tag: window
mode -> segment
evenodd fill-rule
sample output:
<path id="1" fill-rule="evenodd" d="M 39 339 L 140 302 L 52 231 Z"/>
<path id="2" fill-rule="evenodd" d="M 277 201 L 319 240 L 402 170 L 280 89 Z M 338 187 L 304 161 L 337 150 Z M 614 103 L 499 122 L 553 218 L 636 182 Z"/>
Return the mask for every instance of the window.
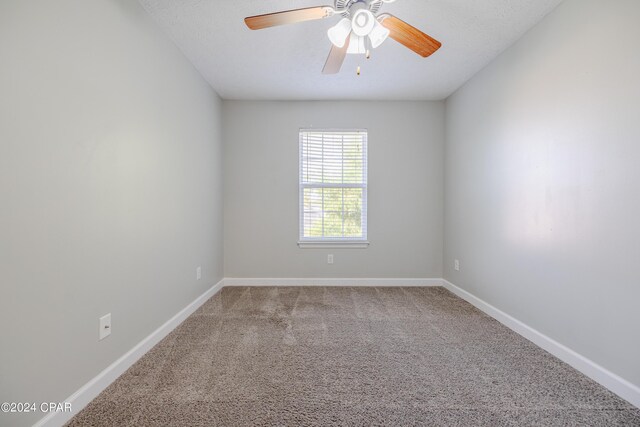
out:
<path id="1" fill-rule="evenodd" d="M 299 247 L 324 247 L 332 245 L 343 247 L 367 247 L 367 132 L 363 130 L 330 131 L 312 130 L 301 130 L 299 136 L 300 169 L 299 173 L 300 211 L 300 228 Z"/>

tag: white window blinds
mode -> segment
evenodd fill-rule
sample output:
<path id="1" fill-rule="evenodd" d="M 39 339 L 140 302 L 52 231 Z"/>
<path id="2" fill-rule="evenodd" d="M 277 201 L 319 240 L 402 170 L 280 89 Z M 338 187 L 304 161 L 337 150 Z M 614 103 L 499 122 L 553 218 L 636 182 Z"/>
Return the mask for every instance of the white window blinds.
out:
<path id="1" fill-rule="evenodd" d="M 300 165 L 299 180 L 300 202 L 300 243 L 341 243 L 366 242 L 367 238 L 367 132 L 363 130 L 333 131 L 301 130 L 299 141 Z"/>

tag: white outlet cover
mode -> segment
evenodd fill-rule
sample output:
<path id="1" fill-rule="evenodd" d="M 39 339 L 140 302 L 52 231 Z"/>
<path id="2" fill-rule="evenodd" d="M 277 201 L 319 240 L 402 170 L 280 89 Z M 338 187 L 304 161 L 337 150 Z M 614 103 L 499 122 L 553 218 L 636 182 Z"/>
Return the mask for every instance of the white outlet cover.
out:
<path id="1" fill-rule="evenodd" d="M 200 265 L 198 268 L 197 266 L 196 272 L 196 276 L 197 280 L 200 280 L 202 276 L 202 271 Z"/>
<path id="2" fill-rule="evenodd" d="M 333 254 L 329 254 L 327 257 L 327 262 L 328 264 L 332 264 L 334 263 L 334 259 Z"/>
<path id="3" fill-rule="evenodd" d="M 111 334 L 111 313 L 109 313 L 99 318 L 99 340 L 101 340 L 107 337 Z"/>
<path id="4" fill-rule="evenodd" d="M 456 259 L 454 261 L 454 269 L 457 271 L 461 270 L 460 269 L 459 261 L 460 260 Z"/>

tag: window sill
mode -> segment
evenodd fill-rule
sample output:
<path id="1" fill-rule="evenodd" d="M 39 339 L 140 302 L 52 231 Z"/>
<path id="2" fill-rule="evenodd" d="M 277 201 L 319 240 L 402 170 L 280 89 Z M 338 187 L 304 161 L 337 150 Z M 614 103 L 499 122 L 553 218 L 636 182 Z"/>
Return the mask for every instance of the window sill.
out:
<path id="1" fill-rule="evenodd" d="M 299 248 L 304 249 L 334 249 L 332 248 L 341 249 L 366 249 L 369 245 L 369 241 L 348 241 L 344 242 L 338 241 L 311 242 L 305 241 L 299 241 L 298 244 Z"/>

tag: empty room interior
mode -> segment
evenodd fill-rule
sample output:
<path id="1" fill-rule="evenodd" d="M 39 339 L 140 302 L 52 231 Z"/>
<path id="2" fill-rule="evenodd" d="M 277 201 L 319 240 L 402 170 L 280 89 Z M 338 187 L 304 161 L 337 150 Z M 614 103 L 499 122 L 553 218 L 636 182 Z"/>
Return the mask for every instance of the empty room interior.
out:
<path id="1" fill-rule="evenodd" d="M 409 426 L 640 426 L 640 2 L 636 0 L 89 0 L 0 0 L 0 426 Z"/>

